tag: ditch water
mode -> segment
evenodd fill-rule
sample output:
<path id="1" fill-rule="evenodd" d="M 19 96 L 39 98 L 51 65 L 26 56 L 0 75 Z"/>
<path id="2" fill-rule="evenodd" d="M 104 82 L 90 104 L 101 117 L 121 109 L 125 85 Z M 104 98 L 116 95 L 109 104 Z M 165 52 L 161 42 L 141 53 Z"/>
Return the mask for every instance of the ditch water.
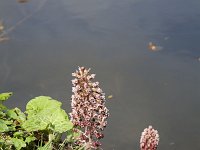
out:
<path id="1" fill-rule="evenodd" d="M 159 131 L 160 137 L 159 150 L 200 150 L 200 144 L 200 58 L 200 48 L 199 44 L 200 36 L 200 0 L 194 0 L 187 1 L 177 0 L 58 0 L 29 0 L 28 2 L 20 3 L 16 0 L 0 1 L 0 14 L 1 26 L 3 26 L 7 34 L 4 35 L 7 39 L 0 42 L 0 92 L 12 91 L 14 94 L 10 100 L 5 103 L 10 107 L 18 107 L 25 111 L 26 102 L 35 97 L 41 95 L 48 95 L 63 102 L 63 108 L 70 113 L 71 81 L 71 73 L 77 69 L 77 66 L 84 66 L 90 68 L 92 73 L 96 73 L 96 80 L 100 82 L 100 86 L 107 95 L 113 95 L 113 98 L 107 100 L 107 106 L 110 111 L 110 117 L 108 121 L 108 125 L 104 132 L 106 137 L 102 140 L 103 149 L 108 150 L 135 150 L 139 149 L 139 141 L 142 130 L 150 125 Z M 150 41 L 159 49 L 154 50 L 149 47 Z"/>

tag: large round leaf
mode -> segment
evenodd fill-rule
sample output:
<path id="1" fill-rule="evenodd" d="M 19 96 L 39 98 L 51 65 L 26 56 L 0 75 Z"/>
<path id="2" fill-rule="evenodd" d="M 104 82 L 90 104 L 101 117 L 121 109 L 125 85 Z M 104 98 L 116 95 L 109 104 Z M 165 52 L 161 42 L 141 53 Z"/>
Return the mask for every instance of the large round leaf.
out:
<path id="1" fill-rule="evenodd" d="M 55 132 L 59 132 L 61 133 L 70 130 L 73 126 L 71 122 L 69 121 L 68 116 L 66 113 L 61 107 L 62 104 L 56 100 L 54 100 L 50 97 L 44 96 L 39 96 L 41 97 L 36 97 L 36 98 L 28 102 L 27 106 L 26 107 L 26 113 L 28 114 L 27 121 L 24 122 L 23 126 L 25 130 L 29 131 L 46 130 L 50 130 Z"/>

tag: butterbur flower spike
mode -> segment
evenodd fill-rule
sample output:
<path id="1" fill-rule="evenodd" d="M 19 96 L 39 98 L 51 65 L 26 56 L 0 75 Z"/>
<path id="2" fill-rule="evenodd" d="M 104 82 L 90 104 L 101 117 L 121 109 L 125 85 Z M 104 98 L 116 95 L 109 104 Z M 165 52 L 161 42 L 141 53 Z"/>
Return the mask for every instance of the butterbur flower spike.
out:
<path id="1" fill-rule="evenodd" d="M 157 130 L 153 129 L 153 127 L 151 126 L 147 127 L 149 128 L 145 128 L 141 135 L 140 144 L 140 150 L 156 150 L 158 146 L 159 140 L 159 135 Z"/>
<path id="2" fill-rule="evenodd" d="M 108 110 L 105 105 L 105 95 L 102 90 L 99 86 L 99 82 L 92 82 L 95 76 L 95 74 L 89 74 L 90 69 L 86 69 L 85 67 L 79 67 L 77 71 L 71 75 L 75 77 L 72 81 L 73 86 L 72 89 L 73 94 L 71 98 L 71 105 L 72 111 L 70 114 L 71 120 L 73 124 L 77 127 L 81 128 L 82 133 L 78 140 L 78 144 L 81 146 L 84 146 L 86 150 L 95 149 L 96 149 L 101 145 L 98 140 L 104 137 L 104 135 L 100 132 L 106 127 L 107 123 L 107 118 L 109 115 Z"/>

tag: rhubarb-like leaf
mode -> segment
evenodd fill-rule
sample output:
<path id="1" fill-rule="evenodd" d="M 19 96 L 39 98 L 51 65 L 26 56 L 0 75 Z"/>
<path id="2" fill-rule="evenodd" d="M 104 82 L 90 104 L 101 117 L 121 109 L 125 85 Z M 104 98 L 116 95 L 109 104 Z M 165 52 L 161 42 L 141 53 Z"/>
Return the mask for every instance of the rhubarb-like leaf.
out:
<path id="1" fill-rule="evenodd" d="M 62 103 L 58 101 L 46 96 L 41 96 L 37 97 L 28 102 L 27 106 L 26 107 L 26 113 L 28 114 L 27 119 L 22 125 L 24 129 L 30 132 L 32 131 L 45 130 L 49 130 L 61 133 L 70 130 L 73 126 L 68 117 L 67 113 L 62 109 L 61 108 Z"/>

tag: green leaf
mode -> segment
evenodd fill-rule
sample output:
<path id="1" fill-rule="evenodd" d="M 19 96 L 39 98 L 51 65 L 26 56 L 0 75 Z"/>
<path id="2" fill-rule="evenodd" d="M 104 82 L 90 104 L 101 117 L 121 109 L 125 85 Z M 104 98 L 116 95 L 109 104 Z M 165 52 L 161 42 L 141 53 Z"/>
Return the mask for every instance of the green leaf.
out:
<path id="1" fill-rule="evenodd" d="M 23 132 L 19 131 L 17 133 L 16 131 L 13 135 L 14 137 L 18 137 L 18 138 L 23 136 L 25 134 Z"/>
<path id="2" fill-rule="evenodd" d="M 80 138 L 81 133 L 82 132 L 77 129 L 77 132 L 73 131 L 73 129 L 70 130 L 65 133 L 67 133 L 66 140 L 69 142 L 74 142 L 79 136 Z"/>
<path id="3" fill-rule="evenodd" d="M 44 96 L 40 96 L 38 97 L 37 97 L 29 101 L 26 106 L 26 111 L 30 117 L 33 115 L 35 115 L 45 110 L 45 111 L 49 111 L 49 112 L 55 109 L 60 109 L 61 105 L 62 105 L 61 102 L 58 101 L 51 98 L 52 97 Z"/>
<path id="4" fill-rule="evenodd" d="M 26 115 L 18 108 L 14 108 L 13 110 L 17 115 L 17 116 L 16 120 L 21 123 L 23 123 L 26 119 Z"/>
<path id="5" fill-rule="evenodd" d="M 7 132 L 9 130 L 7 125 L 5 121 L 1 119 L 0 120 L 0 132 Z"/>
<path id="6" fill-rule="evenodd" d="M 26 107 L 26 112 L 28 115 L 27 120 L 23 123 L 22 127 L 26 130 L 30 132 L 32 131 L 43 130 L 50 130 L 52 131 L 61 133 L 71 129 L 73 126 L 74 125 L 70 122 L 66 113 L 61 107 L 62 104 L 56 100 L 55 100 L 50 97 L 44 96 L 41 96 L 37 97 L 28 102 L 28 103 Z"/>
<path id="7" fill-rule="evenodd" d="M 33 136 L 30 136 L 26 137 L 26 138 L 25 142 L 29 144 L 31 142 L 36 140 L 37 139 Z"/>
<path id="8" fill-rule="evenodd" d="M 8 92 L 6 93 L 1 93 L 0 96 L 0 101 L 5 101 L 6 100 L 14 94 L 12 92 Z"/>
<path id="9" fill-rule="evenodd" d="M 11 131 L 16 131 L 16 130 L 15 126 L 11 125 L 13 126 L 8 126 L 8 130 Z"/>
<path id="10" fill-rule="evenodd" d="M 0 103 L 0 111 L 8 109 L 7 108 L 7 107 Z M 1 99 L 0 101 L 1 103 Z"/>
<path id="11" fill-rule="evenodd" d="M 15 108 L 13 109 L 9 109 L 5 110 L 5 111 L 4 115 L 5 113 L 7 117 L 11 119 L 17 120 L 18 122 L 22 122 L 26 120 L 26 116 L 19 108 Z"/>
<path id="12" fill-rule="evenodd" d="M 18 117 L 14 110 L 12 108 L 10 111 L 9 109 L 6 113 L 8 116 L 9 117 L 13 119 L 17 119 Z"/>
<path id="13" fill-rule="evenodd" d="M 12 125 L 13 123 L 13 121 L 8 120 L 4 120 L 4 124 L 5 123 L 8 125 Z"/>
<path id="14" fill-rule="evenodd" d="M 4 112 L 0 111 L 0 118 L 4 118 L 6 115 Z"/>
<path id="15" fill-rule="evenodd" d="M 21 139 L 16 138 L 12 138 L 11 140 L 13 143 L 16 149 L 16 150 L 20 150 L 22 147 L 26 147 L 26 145 L 25 141 L 24 141 Z"/>
<path id="16" fill-rule="evenodd" d="M 52 150 L 52 145 L 49 143 L 48 143 L 43 146 L 38 147 L 37 150 Z"/>
<path id="17" fill-rule="evenodd" d="M 15 131 L 16 129 L 14 124 L 13 126 L 13 121 L 0 119 L 0 132 L 1 132 Z"/>

